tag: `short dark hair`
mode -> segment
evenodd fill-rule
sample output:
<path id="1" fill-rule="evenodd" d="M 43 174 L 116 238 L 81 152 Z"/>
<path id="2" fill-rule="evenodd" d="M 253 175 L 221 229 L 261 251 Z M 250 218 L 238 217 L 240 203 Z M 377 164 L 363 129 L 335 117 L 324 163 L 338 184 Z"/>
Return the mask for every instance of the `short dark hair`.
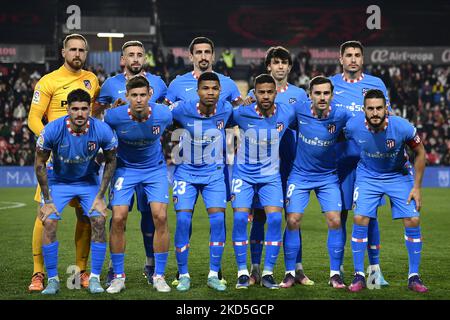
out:
<path id="1" fill-rule="evenodd" d="M 145 52 L 145 49 L 142 43 L 143 42 L 141 42 L 137 40 L 126 41 L 122 46 L 122 56 L 123 54 L 125 49 L 132 46 L 136 46 L 141 47 Z"/>
<path id="2" fill-rule="evenodd" d="M 146 89 L 150 89 L 150 85 L 149 81 L 145 77 L 141 75 L 137 75 L 128 80 L 126 84 L 126 89 L 128 93 L 131 89 L 139 88 L 146 87 L 148 88 Z"/>
<path id="3" fill-rule="evenodd" d="M 198 79 L 197 86 L 199 89 L 201 81 L 217 81 L 219 84 L 220 87 L 220 82 L 219 78 L 217 74 L 213 72 L 205 72 L 201 74 Z"/>
<path id="4" fill-rule="evenodd" d="M 309 91 L 312 92 L 312 89 L 314 85 L 316 85 L 328 83 L 330 84 L 331 90 L 333 93 L 334 87 L 330 79 L 326 77 L 322 76 L 318 75 L 320 76 L 317 76 L 312 79 L 311 80 L 309 84 Z"/>
<path id="5" fill-rule="evenodd" d="M 364 96 L 364 107 L 367 99 L 372 99 L 374 98 L 379 99 L 383 99 L 383 104 L 386 105 L 386 98 L 384 94 L 381 90 L 377 89 L 369 89 Z"/>
<path id="6" fill-rule="evenodd" d="M 288 50 L 285 48 L 281 46 L 277 46 L 275 47 L 271 47 L 267 50 L 265 58 L 265 63 L 266 69 L 270 63 L 272 58 L 277 58 L 281 60 L 288 60 L 289 65 L 293 64 L 292 58 Z"/>
<path id="7" fill-rule="evenodd" d="M 88 105 L 92 104 L 91 103 L 91 98 L 90 94 L 86 91 L 82 89 L 75 89 L 68 94 L 67 98 L 68 106 L 69 106 L 74 102 L 87 102 Z"/>
<path id="8" fill-rule="evenodd" d="M 340 49 L 340 55 L 342 56 L 347 48 L 358 48 L 360 49 L 362 54 L 364 53 L 364 49 L 363 46 L 360 41 L 354 40 L 349 40 L 351 41 L 347 41 L 341 44 Z"/>
<path id="9" fill-rule="evenodd" d="M 88 43 L 85 37 L 80 34 L 68 34 L 63 41 L 63 48 L 66 48 L 67 44 L 68 41 L 74 39 L 78 39 L 84 41 L 86 48 L 87 52 L 89 49 Z"/>
<path id="10" fill-rule="evenodd" d="M 198 44 L 202 44 L 205 43 L 210 45 L 212 49 L 213 54 L 214 52 L 214 45 L 213 41 L 206 37 L 195 37 L 191 42 L 189 46 L 189 50 L 191 54 L 193 54 L 194 46 L 194 45 Z"/>
<path id="11" fill-rule="evenodd" d="M 254 81 L 254 88 L 255 86 L 255 89 L 257 84 L 268 83 L 273 83 L 276 87 L 276 83 L 275 80 L 271 75 L 267 74 L 262 74 L 258 76 L 257 76 Z"/>

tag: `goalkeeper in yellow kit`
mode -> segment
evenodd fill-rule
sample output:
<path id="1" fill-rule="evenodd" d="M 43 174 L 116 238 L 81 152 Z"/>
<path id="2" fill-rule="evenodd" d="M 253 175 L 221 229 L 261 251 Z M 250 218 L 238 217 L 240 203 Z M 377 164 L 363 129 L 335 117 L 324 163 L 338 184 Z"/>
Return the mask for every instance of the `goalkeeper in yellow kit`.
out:
<path id="1" fill-rule="evenodd" d="M 43 118 L 50 122 L 63 116 L 67 115 L 67 95 L 73 90 L 81 88 L 89 93 L 93 102 L 98 95 L 99 86 L 97 77 L 92 72 L 81 70 L 86 60 L 88 49 L 87 41 L 81 34 L 71 34 L 64 39 L 62 53 L 64 64 L 58 69 L 42 77 L 36 85 L 28 118 L 28 126 L 37 137 L 44 127 Z M 76 264 L 80 270 L 80 283 L 82 287 L 87 287 L 89 282 L 89 276 L 86 270 L 90 247 L 91 230 L 89 220 L 83 216 L 83 211 L 76 198 L 70 203 L 75 209 L 77 217 L 77 222 L 75 235 L 76 253 Z M 33 233 L 32 245 L 34 269 L 29 291 L 42 291 L 44 287 L 44 263 L 42 253 L 42 237 L 43 227 L 42 222 L 37 216 L 35 222 Z M 38 185 L 34 199 L 38 202 L 38 215 L 41 199 L 41 191 Z M 51 170 L 51 161 L 48 166 Z"/>

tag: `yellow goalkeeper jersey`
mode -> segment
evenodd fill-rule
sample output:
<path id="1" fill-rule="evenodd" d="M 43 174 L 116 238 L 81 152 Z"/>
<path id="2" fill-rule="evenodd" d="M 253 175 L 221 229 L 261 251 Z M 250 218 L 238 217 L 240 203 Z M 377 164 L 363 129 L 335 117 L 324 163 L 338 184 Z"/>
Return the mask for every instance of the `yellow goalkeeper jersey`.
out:
<path id="1" fill-rule="evenodd" d="M 31 106 L 28 118 L 28 125 L 35 135 L 39 135 L 44 126 L 42 119 L 45 116 L 48 122 L 50 122 L 63 116 L 67 115 L 67 97 L 70 92 L 76 89 L 82 89 L 86 91 L 90 94 L 93 104 L 100 91 L 98 80 L 95 74 L 85 70 L 81 70 L 75 73 L 70 71 L 63 65 L 58 69 L 42 77 L 36 85 L 33 95 Z"/>

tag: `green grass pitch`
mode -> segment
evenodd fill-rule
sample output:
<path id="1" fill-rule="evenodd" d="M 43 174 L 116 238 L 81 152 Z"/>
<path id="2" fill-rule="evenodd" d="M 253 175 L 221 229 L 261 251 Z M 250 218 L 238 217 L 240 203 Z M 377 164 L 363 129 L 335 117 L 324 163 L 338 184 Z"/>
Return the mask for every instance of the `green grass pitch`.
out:
<path id="1" fill-rule="evenodd" d="M 422 278 L 431 291 L 422 295 L 407 290 L 408 257 L 404 242 L 402 222 L 391 220 L 389 206 L 384 206 L 379 213 L 381 240 L 381 265 L 384 275 L 390 286 L 379 290 L 366 290 L 356 294 L 345 291 L 337 291 L 327 286 L 329 274 L 329 261 L 326 247 L 327 231 L 325 219 L 320 213 L 318 203 L 313 194 L 303 220 L 303 265 L 308 276 L 316 283 L 311 287 L 297 285 L 290 289 L 270 290 L 260 287 L 252 287 L 248 290 L 238 290 L 234 288 L 237 273 L 233 250 L 231 243 L 232 215 L 231 209 L 227 208 L 227 240 L 223 261 L 224 276 L 229 284 L 226 292 L 216 292 L 206 286 L 206 280 L 209 269 L 209 221 L 202 201 L 198 202 L 193 221 L 193 233 L 190 252 L 189 265 L 192 282 L 191 291 L 181 293 L 174 289 L 168 294 L 157 293 L 148 285 L 142 275 L 142 270 L 145 256 L 140 228 L 140 214 L 134 210 L 129 217 L 127 227 L 127 248 L 125 266 L 127 277 L 127 289 L 120 294 L 110 295 L 106 293 L 99 295 L 91 295 L 85 290 L 70 290 L 65 286 L 67 278 L 66 270 L 75 260 L 74 242 L 75 216 L 72 208 L 65 209 L 58 231 L 58 238 L 60 242 L 59 261 L 59 273 L 62 285 L 60 293 L 54 297 L 45 297 L 40 294 L 29 294 L 27 289 L 32 271 L 31 239 L 36 209 L 36 205 L 33 200 L 34 188 L 0 189 L 0 273 L 2 277 L 2 290 L 0 290 L 0 299 L 90 299 L 174 299 L 191 300 L 201 299 L 248 300 L 363 299 L 450 299 L 450 189 L 423 189 L 422 230 L 424 241 L 421 268 Z M 176 272 L 176 262 L 173 247 L 175 220 L 173 205 L 170 203 L 168 213 L 171 239 L 168 265 L 166 276 L 168 283 L 172 281 Z M 345 260 L 346 282 L 350 281 L 353 268 L 350 244 L 347 240 Z M 275 279 L 280 283 L 285 273 L 282 250 L 275 269 Z M 26 205 L 19 208 L 1 209 L 10 205 L 9 202 L 20 202 Z M 351 236 L 352 221 L 350 217 L 347 226 L 347 239 Z M 102 277 L 105 277 L 107 264 L 106 260 Z"/>

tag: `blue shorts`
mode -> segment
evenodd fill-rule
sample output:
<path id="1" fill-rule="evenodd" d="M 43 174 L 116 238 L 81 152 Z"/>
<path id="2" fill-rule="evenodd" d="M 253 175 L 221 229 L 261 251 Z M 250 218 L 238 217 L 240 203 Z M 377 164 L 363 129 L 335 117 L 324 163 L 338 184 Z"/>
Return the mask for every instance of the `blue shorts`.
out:
<path id="1" fill-rule="evenodd" d="M 184 181 L 182 177 L 178 177 L 175 173 L 173 184 L 173 201 L 175 210 L 193 210 L 199 193 L 201 193 L 204 202 L 207 209 L 216 207 L 219 208 L 226 208 L 227 202 L 226 184 L 222 175 L 208 177 L 207 181 L 203 181 L 206 179 L 199 179 L 199 183 L 195 183 L 188 181 Z"/>
<path id="2" fill-rule="evenodd" d="M 101 213 L 94 211 L 89 214 L 91 207 L 99 190 L 99 185 L 93 184 L 70 184 L 57 183 L 49 185 L 49 190 L 55 206 L 57 210 L 60 215 L 68 203 L 74 198 L 78 198 L 84 213 L 83 214 L 88 217 L 93 217 L 100 216 Z M 52 214 L 47 218 L 60 221 L 61 217 L 56 215 L 57 214 Z M 41 207 L 43 204 L 43 200 L 41 200 Z M 43 199 L 42 194 L 40 199 Z"/>
<path id="3" fill-rule="evenodd" d="M 309 201 L 311 191 L 314 190 L 320 204 L 322 212 L 336 211 L 339 212 L 342 210 L 341 195 L 339 187 L 339 182 L 337 176 L 333 175 L 321 181 L 314 181 L 308 180 L 297 174 L 291 174 L 288 180 L 288 185 L 286 195 L 286 213 L 304 213 Z"/>
<path id="4" fill-rule="evenodd" d="M 379 202 L 383 195 L 387 195 L 390 199 L 392 211 L 392 218 L 397 219 L 415 217 L 419 216 L 421 214 L 415 209 L 416 205 L 414 199 L 407 205 L 407 200 L 410 192 L 414 184 L 414 178 L 410 175 L 399 175 L 391 179 L 385 179 L 381 180 L 377 178 L 373 178 L 365 176 L 357 176 L 355 184 L 354 198 L 354 214 L 375 218 L 377 217 L 377 209 Z"/>
<path id="5" fill-rule="evenodd" d="M 264 183 L 255 183 L 242 179 L 237 175 L 233 175 L 231 194 L 232 208 L 251 208 L 254 201 L 254 196 L 257 195 L 260 202 L 263 207 L 270 206 L 283 207 L 283 196 L 281 184 L 281 180 L 279 176 L 271 181 Z"/>
<path id="6" fill-rule="evenodd" d="M 356 164 L 351 166 L 349 165 L 344 165 L 340 164 L 338 167 L 338 174 L 340 186 L 340 189 L 342 197 L 342 206 L 343 204 L 342 210 L 352 210 L 353 206 L 353 197 L 356 178 Z M 378 206 L 382 206 L 386 204 L 384 197 L 382 197 L 379 202 Z"/>
<path id="7" fill-rule="evenodd" d="M 154 202 L 169 203 L 167 168 L 164 166 L 155 170 L 153 169 L 139 169 L 123 167 L 116 169 L 112 182 L 113 188 L 110 200 L 112 206 L 123 205 L 129 205 L 134 193 L 135 188 L 142 184 L 142 188 L 147 198 L 147 207 L 150 202 Z"/>

